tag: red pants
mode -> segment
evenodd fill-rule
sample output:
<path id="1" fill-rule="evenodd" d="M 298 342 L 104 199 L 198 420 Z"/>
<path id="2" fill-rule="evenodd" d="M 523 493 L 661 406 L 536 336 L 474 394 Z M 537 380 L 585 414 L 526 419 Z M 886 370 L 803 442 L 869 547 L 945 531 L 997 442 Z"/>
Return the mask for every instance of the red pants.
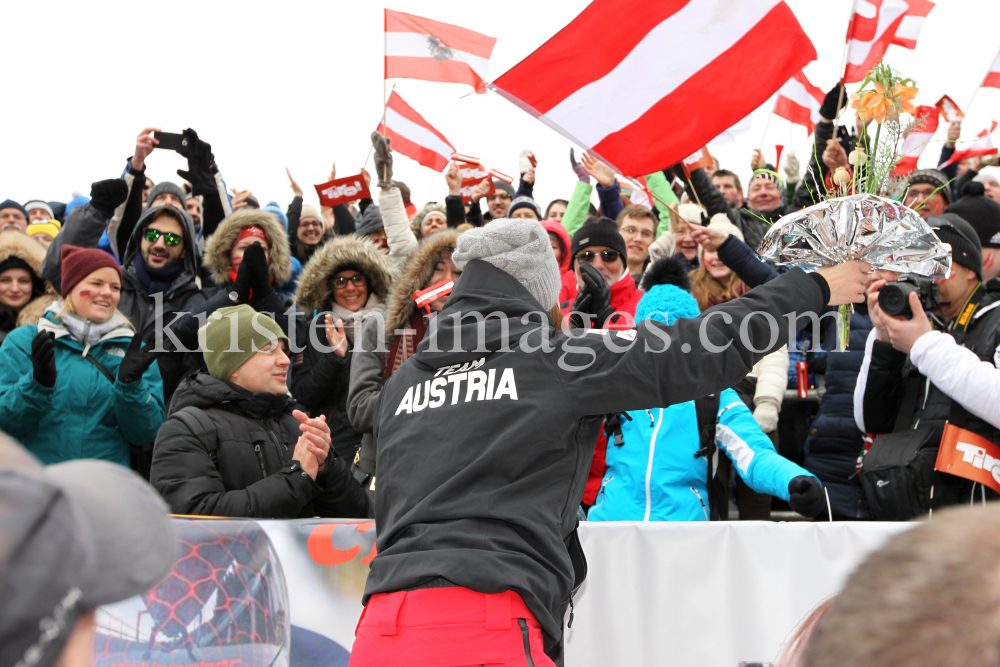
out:
<path id="1" fill-rule="evenodd" d="M 544 654 L 541 629 L 519 595 L 511 591 L 493 595 L 479 593 L 462 587 L 450 587 L 372 595 L 358 624 L 349 667 L 462 667 L 467 666 L 554 667 L 554 663 Z"/>

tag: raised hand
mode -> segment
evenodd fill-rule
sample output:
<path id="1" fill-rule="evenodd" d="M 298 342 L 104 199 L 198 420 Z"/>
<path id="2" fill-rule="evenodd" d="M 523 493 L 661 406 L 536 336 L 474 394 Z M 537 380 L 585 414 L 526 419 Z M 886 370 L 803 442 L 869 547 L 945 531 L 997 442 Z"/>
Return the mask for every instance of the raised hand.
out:
<path id="1" fill-rule="evenodd" d="M 346 335 L 344 331 L 343 320 L 338 318 L 335 323 L 332 315 L 326 314 L 324 322 L 324 327 L 329 345 L 333 348 L 333 352 L 342 358 L 345 356 L 348 348 Z"/>
<path id="2" fill-rule="evenodd" d="M 145 160 L 152 152 L 159 141 L 153 137 L 153 132 L 161 132 L 160 128 L 154 128 L 150 127 L 143 130 L 137 137 L 134 155 L 131 159 L 131 168 L 137 171 L 143 171 L 145 167 Z"/>
<path id="3" fill-rule="evenodd" d="M 289 169 L 286 166 L 286 173 L 288 177 L 290 182 L 290 186 L 295 196 L 300 198 L 303 197 L 303 192 L 301 188 L 292 176 Z"/>
<path id="4" fill-rule="evenodd" d="M 615 183 L 615 175 L 612 168 L 586 151 L 582 156 L 582 166 L 585 172 L 595 179 L 601 186 L 607 188 Z"/>
<path id="5" fill-rule="evenodd" d="M 140 379 L 160 354 L 152 351 L 150 346 L 142 347 L 140 336 L 136 333 L 133 337 L 119 366 L 118 373 L 118 380 L 125 385 Z"/>
<path id="6" fill-rule="evenodd" d="M 461 195 L 461 188 L 462 180 L 461 171 L 457 162 L 452 161 L 449 164 L 445 172 L 445 177 L 449 190 L 449 196 L 456 196 Z"/>
<path id="7" fill-rule="evenodd" d="M 55 385 L 57 374 L 54 356 L 54 333 L 42 331 L 36 334 L 32 341 L 31 350 L 31 356 L 34 380 L 43 387 L 50 388 Z"/>

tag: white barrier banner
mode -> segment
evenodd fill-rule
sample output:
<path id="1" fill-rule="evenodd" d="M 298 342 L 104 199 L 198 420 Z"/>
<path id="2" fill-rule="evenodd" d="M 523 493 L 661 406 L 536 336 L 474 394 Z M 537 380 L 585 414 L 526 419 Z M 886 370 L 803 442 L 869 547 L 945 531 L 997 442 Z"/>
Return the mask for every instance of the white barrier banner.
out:
<path id="1" fill-rule="evenodd" d="M 644 665 L 735 667 L 740 661 L 772 661 L 785 637 L 812 608 L 836 591 L 861 559 L 892 535 L 914 525 L 882 523 L 768 523 L 764 522 L 664 523 L 581 523 L 580 535 L 589 563 L 589 577 L 576 597 L 574 624 L 566 633 L 566 666 Z M 171 576 L 151 592 L 99 610 L 96 667 L 347 667 L 369 564 L 375 553 L 375 522 L 347 520 L 248 521 L 179 519 L 174 523 L 182 549 Z"/>

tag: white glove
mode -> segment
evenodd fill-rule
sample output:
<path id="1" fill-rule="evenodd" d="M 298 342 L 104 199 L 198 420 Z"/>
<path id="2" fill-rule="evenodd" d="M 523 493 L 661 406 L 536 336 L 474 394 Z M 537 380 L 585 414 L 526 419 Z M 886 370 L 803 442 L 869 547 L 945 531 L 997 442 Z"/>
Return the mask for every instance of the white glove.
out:
<path id="1" fill-rule="evenodd" d="M 675 235 L 670 230 L 666 230 L 649 246 L 648 250 L 651 261 L 656 261 L 664 257 L 673 256 L 676 251 L 676 246 Z"/>
<path id="2" fill-rule="evenodd" d="M 518 160 L 519 168 L 519 173 L 524 174 L 528 172 L 532 167 L 531 163 L 528 158 L 528 154 L 534 152 L 530 149 L 523 149 L 519 154 Z"/>
<path id="3" fill-rule="evenodd" d="M 800 179 L 800 164 L 798 159 L 790 149 L 786 155 L 786 160 L 782 168 L 786 175 L 786 178 L 789 183 L 797 183 Z"/>
<path id="4" fill-rule="evenodd" d="M 778 425 L 779 415 L 779 408 L 768 402 L 757 405 L 753 413 L 753 417 L 758 423 L 761 429 L 765 433 L 770 433 L 774 431 Z"/>

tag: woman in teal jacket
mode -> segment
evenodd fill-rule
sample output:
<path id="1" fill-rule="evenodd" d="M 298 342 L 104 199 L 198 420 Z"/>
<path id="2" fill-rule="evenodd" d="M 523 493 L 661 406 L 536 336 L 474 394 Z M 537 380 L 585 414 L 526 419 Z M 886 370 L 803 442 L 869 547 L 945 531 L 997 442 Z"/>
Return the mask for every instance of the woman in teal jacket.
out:
<path id="1" fill-rule="evenodd" d="M 165 416 L 161 380 L 154 354 L 143 348 L 127 320 L 116 309 L 120 297 L 121 273 L 115 259 L 102 250 L 62 246 L 62 299 L 52 304 L 36 325 L 19 327 L 10 332 L 0 348 L 0 428 L 17 439 L 46 464 L 82 458 L 102 459 L 130 466 L 130 446 L 152 443 Z"/>
<path id="2" fill-rule="evenodd" d="M 708 463 L 704 456 L 695 456 L 702 446 L 695 400 L 684 403 L 629 413 L 620 419 L 622 437 L 617 446 L 610 436 L 607 451 L 607 468 L 598 497 L 587 518 L 593 521 L 625 520 L 642 521 L 700 521 L 713 519 L 708 484 Z M 746 406 L 732 389 L 725 389 L 720 394 L 713 418 L 717 456 L 728 456 L 740 475 L 753 490 L 778 497 L 789 502 L 793 509 L 808 517 L 816 516 L 824 506 L 821 483 L 812 474 L 778 454 Z M 680 317 L 697 317 L 700 313 L 695 299 L 688 293 L 689 283 L 683 267 L 673 258 L 663 258 L 649 267 L 643 281 L 644 295 L 636 308 L 636 320 L 653 319 L 670 324 Z"/>

